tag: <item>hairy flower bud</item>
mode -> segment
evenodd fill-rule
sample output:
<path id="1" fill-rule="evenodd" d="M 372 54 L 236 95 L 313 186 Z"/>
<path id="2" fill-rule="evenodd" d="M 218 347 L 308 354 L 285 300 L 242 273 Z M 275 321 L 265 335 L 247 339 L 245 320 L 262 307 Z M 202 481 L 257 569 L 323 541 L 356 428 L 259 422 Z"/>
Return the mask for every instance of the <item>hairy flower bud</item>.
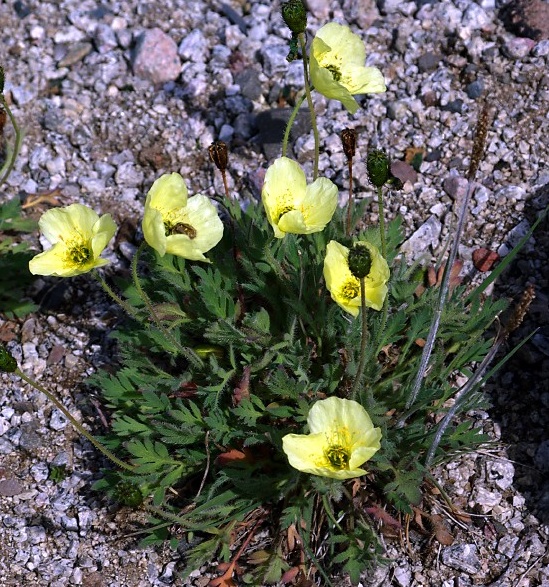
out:
<path id="1" fill-rule="evenodd" d="M 343 148 L 344 153 L 348 161 L 352 159 L 355 155 L 356 151 L 357 133 L 355 129 L 345 128 L 341 133 L 340 137 L 342 142 Z"/>
<path id="2" fill-rule="evenodd" d="M 377 187 L 381 187 L 390 179 L 390 163 L 388 157 L 384 151 L 377 149 L 369 152 L 367 158 L 367 170 L 370 182 Z"/>
<path id="3" fill-rule="evenodd" d="M 228 152 L 227 145 L 222 141 L 217 140 L 213 142 L 208 149 L 210 159 L 216 166 L 223 173 L 227 168 L 228 164 Z"/>
<path id="4" fill-rule="evenodd" d="M 355 277 L 360 279 L 368 276 L 371 270 L 372 264 L 372 257 L 368 248 L 357 243 L 353 248 L 349 250 L 348 257 L 348 265 L 351 272 Z"/>
<path id="5" fill-rule="evenodd" d="M 282 17 L 285 23 L 295 36 L 303 32 L 304 34 L 307 24 L 307 12 L 302 0 L 289 0 L 281 5 L 281 9 Z"/>
<path id="6" fill-rule="evenodd" d="M 12 373 L 16 371 L 18 367 L 17 362 L 8 350 L 2 345 L 0 348 L 0 372 Z"/>

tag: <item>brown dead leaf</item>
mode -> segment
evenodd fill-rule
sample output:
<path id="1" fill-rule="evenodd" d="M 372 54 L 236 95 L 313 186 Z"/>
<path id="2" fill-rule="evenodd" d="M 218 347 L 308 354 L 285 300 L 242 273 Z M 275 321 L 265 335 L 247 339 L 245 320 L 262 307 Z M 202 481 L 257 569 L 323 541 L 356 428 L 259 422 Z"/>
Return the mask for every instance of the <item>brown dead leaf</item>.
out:
<path id="1" fill-rule="evenodd" d="M 484 248 L 480 248 L 473 251 L 472 256 L 472 260 L 474 265 L 477 270 L 481 272 L 485 272 L 489 271 L 493 268 L 494 264 L 500 260 L 500 257 L 497 252 Z"/>
<path id="2" fill-rule="evenodd" d="M 232 398 L 233 406 L 237 406 L 241 403 L 243 399 L 248 399 L 250 396 L 250 390 L 249 386 L 250 382 L 251 366 L 249 365 L 244 368 L 244 371 L 242 377 L 238 385 L 234 388 Z"/>
<path id="3" fill-rule="evenodd" d="M 433 532 L 436 539 L 439 543 L 445 546 L 449 546 L 453 544 L 454 538 L 447 528 L 441 515 L 431 515 L 429 518 L 433 528 Z"/>

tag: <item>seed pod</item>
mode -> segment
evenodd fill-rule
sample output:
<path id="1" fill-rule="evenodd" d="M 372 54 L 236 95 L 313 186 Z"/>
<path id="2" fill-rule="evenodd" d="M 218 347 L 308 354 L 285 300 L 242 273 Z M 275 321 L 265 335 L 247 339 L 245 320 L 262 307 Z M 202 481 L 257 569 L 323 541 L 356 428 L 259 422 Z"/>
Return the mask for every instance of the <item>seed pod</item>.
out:
<path id="1" fill-rule="evenodd" d="M 226 144 L 222 141 L 217 140 L 213 142 L 208 149 L 209 153 L 210 159 L 216 166 L 221 172 L 225 172 L 227 168 L 228 164 L 228 149 Z"/>
<path id="2" fill-rule="evenodd" d="M 390 177 L 390 163 L 388 157 L 384 151 L 377 149 L 369 152 L 367 158 L 367 169 L 370 182 L 377 187 L 382 187 L 387 182 Z"/>
<path id="3" fill-rule="evenodd" d="M 353 275 L 359 279 L 366 277 L 370 272 L 372 264 L 372 260 L 370 252 L 367 247 L 359 244 L 356 244 L 349 252 L 347 261 L 350 270 Z"/>
<path id="4" fill-rule="evenodd" d="M 344 153 L 348 161 L 354 157 L 356 152 L 357 134 L 356 129 L 346 128 L 341 132 L 341 138 Z"/>
<path id="5" fill-rule="evenodd" d="M 281 9 L 282 17 L 285 23 L 295 36 L 305 32 L 307 24 L 307 12 L 302 0 L 289 0 L 281 5 Z"/>

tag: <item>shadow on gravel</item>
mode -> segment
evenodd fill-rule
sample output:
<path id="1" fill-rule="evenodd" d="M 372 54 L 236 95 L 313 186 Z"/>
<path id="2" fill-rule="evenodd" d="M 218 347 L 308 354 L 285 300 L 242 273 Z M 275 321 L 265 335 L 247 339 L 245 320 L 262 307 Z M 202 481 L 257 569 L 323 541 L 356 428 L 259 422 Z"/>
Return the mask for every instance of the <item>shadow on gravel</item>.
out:
<path id="1" fill-rule="evenodd" d="M 536 296 L 522 325 L 511 337 L 505 349 L 506 353 L 536 330 L 534 335 L 504 366 L 485 388 L 493 405 L 490 414 L 501 427 L 501 439 L 508 447 L 508 453 L 515 466 L 514 486 L 526 499 L 525 507 L 543 523 L 549 523 L 549 286 L 549 221 L 547 216 L 538 227 L 531 240 L 496 284 L 495 296 L 510 298 L 512 305 L 518 301 L 527 284 L 535 285 Z M 528 200 L 525 210 L 525 219 L 531 227 L 540 213 L 549 203 L 549 182 L 537 190 Z"/>

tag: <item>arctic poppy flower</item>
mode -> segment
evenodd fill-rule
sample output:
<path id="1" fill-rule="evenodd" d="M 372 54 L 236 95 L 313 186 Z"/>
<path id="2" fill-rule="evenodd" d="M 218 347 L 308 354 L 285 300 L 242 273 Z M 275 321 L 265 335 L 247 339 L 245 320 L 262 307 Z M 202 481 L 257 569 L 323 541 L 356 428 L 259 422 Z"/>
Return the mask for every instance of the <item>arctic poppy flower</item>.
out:
<path id="1" fill-rule="evenodd" d="M 291 466 L 300 471 L 311 474 L 343 480 L 361 476 L 367 472 L 360 467 L 380 449 L 381 429 L 374 427 L 370 417 L 362 405 L 355 401 L 334 397 L 316 401 L 310 411 L 307 420 L 310 434 L 306 435 L 290 434 L 283 437 L 283 449 L 287 456 Z"/>
<path id="2" fill-rule="evenodd" d="M 335 23 L 328 23 L 318 30 L 311 44 L 310 59 L 310 70 L 311 80 L 316 90 L 327 98 L 338 100 L 353 114 L 358 110 L 358 104 L 352 95 L 361 94 L 386 92 L 386 87 L 383 75 L 378 68 L 364 66 L 366 55 L 364 44 L 358 35 L 354 34 L 348 27 Z"/>
<path id="3" fill-rule="evenodd" d="M 189 198 L 186 185 L 181 175 L 176 172 L 162 176 L 154 182 L 147 195 L 142 225 L 145 241 L 162 256 L 168 253 L 191 260 L 208 261 L 204 254 L 218 244 L 223 234 L 223 225 L 213 204 L 206 196 L 199 194 Z"/>
<path id="4" fill-rule="evenodd" d="M 44 213 L 39 221 L 39 230 L 53 246 L 49 249 L 31 259 L 29 263 L 29 269 L 32 274 L 71 277 L 85 273 L 97 267 L 106 265 L 108 261 L 99 257 L 116 232 L 116 225 L 108 213 L 100 217 L 93 209 L 81 204 L 73 204 L 63 208 L 54 208 Z"/>
<path id="5" fill-rule="evenodd" d="M 307 234 L 322 231 L 333 215 L 337 205 L 338 193 L 337 186 L 326 178 L 318 178 L 311 184 L 307 184 L 305 174 L 297 162 L 285 157 L 280 157 L 267 170 L 262 191 L 262 198 L 268 221 L 272 225 L 276 238 L 283 238 L 286 233 Z"/>

